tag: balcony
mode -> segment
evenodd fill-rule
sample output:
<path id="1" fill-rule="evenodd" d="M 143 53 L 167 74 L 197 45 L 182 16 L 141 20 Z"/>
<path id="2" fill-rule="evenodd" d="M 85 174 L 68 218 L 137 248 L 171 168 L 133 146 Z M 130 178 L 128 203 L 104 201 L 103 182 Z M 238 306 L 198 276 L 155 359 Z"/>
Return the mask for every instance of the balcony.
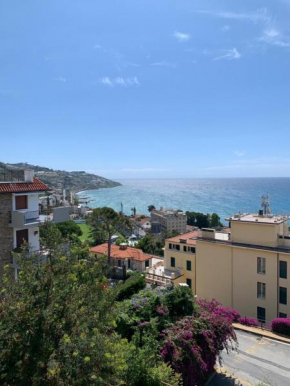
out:
<path id="1" fill-rule="evenodd" d="M 9 226 L 16 228 L 21 228 L 33 225 L 34 226 L 39 224 L 39 212 L 38 210 L 34 211 L 20 210 L 16 210 L 18 211 L 12 211 L 11 213 L 10 222 Z"/>

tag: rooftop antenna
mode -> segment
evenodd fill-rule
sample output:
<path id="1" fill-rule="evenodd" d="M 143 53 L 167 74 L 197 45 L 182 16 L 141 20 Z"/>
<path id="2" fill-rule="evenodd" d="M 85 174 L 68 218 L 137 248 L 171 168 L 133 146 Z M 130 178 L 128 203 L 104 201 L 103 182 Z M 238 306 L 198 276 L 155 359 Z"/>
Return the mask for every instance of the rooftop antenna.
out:
<path id="1" fill-rule="evenodd" d="M 261 205 L 263 209 L 263 215 L 266 216 L 270 215 L 271 212 L 270 207 L 270 196 L 268 195 L 262 195 L 261 198 Z"/>

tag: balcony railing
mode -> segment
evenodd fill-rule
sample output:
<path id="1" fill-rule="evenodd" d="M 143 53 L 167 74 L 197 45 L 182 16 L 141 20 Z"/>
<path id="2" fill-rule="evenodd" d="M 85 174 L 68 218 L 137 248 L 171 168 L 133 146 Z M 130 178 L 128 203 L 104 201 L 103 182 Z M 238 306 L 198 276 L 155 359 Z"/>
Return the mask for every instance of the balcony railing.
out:
<path id="1" fill-rule="evenodd" d="M 149 273 L 146 273 L 145 278 L 146 282 L 149 283 L 155 284 L 163 286 L 173 286 L 172 281 L 171 279 L 164 276 L 162 276 L 151 273 L 147 272 Z"/>
<path id="2" fill-rule="evenodd" d="M 20 228 L 26 226 L 36 223 L 39 223 L 39 212 L 38 210 L 32 211 L 22 211 L 18 210 L 20 211 L 12 211 L 10 219 L 10 225 L 16 228 Z"/>

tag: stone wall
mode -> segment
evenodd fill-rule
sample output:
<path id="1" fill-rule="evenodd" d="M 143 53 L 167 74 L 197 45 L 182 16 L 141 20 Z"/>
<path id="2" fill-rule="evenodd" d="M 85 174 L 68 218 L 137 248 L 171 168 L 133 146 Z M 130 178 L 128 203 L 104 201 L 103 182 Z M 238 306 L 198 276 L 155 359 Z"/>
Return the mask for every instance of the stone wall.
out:
<path id="1" fill-rule="evenodd" d="M 3 273 L 3 268 L 5 264 L 10 263 L 11 259 L 11 252 L 13 248 L 13 228 L 9 226 L 9 222 L 10 214 L 12 210 L 12 194 L 7 193 L 3 194 L 0 194 L 0 281 Z"/>

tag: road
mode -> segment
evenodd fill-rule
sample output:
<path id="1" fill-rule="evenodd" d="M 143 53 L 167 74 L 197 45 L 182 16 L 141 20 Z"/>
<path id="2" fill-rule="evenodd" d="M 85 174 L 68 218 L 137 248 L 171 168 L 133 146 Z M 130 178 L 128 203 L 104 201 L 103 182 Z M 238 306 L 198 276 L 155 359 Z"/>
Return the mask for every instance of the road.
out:
<path id="1" fill-rule="evenodd" d="M 240 331 L 236 331 L 239 345 L 237 351 L 228 354 L 224 351 L 222 355 L 223 361 L 221 369 L 222 373 L 226 373 L 231 375 L 238 380 L 233 382 L 221 374 L 216 375 L 209 384 L 209 386 L 221 386 L 240 385 L 247 386 L 256 385 L 262 382 L 270 386 L 285 386 L 290 385 L 290 345 L 244 332 Z"/>

